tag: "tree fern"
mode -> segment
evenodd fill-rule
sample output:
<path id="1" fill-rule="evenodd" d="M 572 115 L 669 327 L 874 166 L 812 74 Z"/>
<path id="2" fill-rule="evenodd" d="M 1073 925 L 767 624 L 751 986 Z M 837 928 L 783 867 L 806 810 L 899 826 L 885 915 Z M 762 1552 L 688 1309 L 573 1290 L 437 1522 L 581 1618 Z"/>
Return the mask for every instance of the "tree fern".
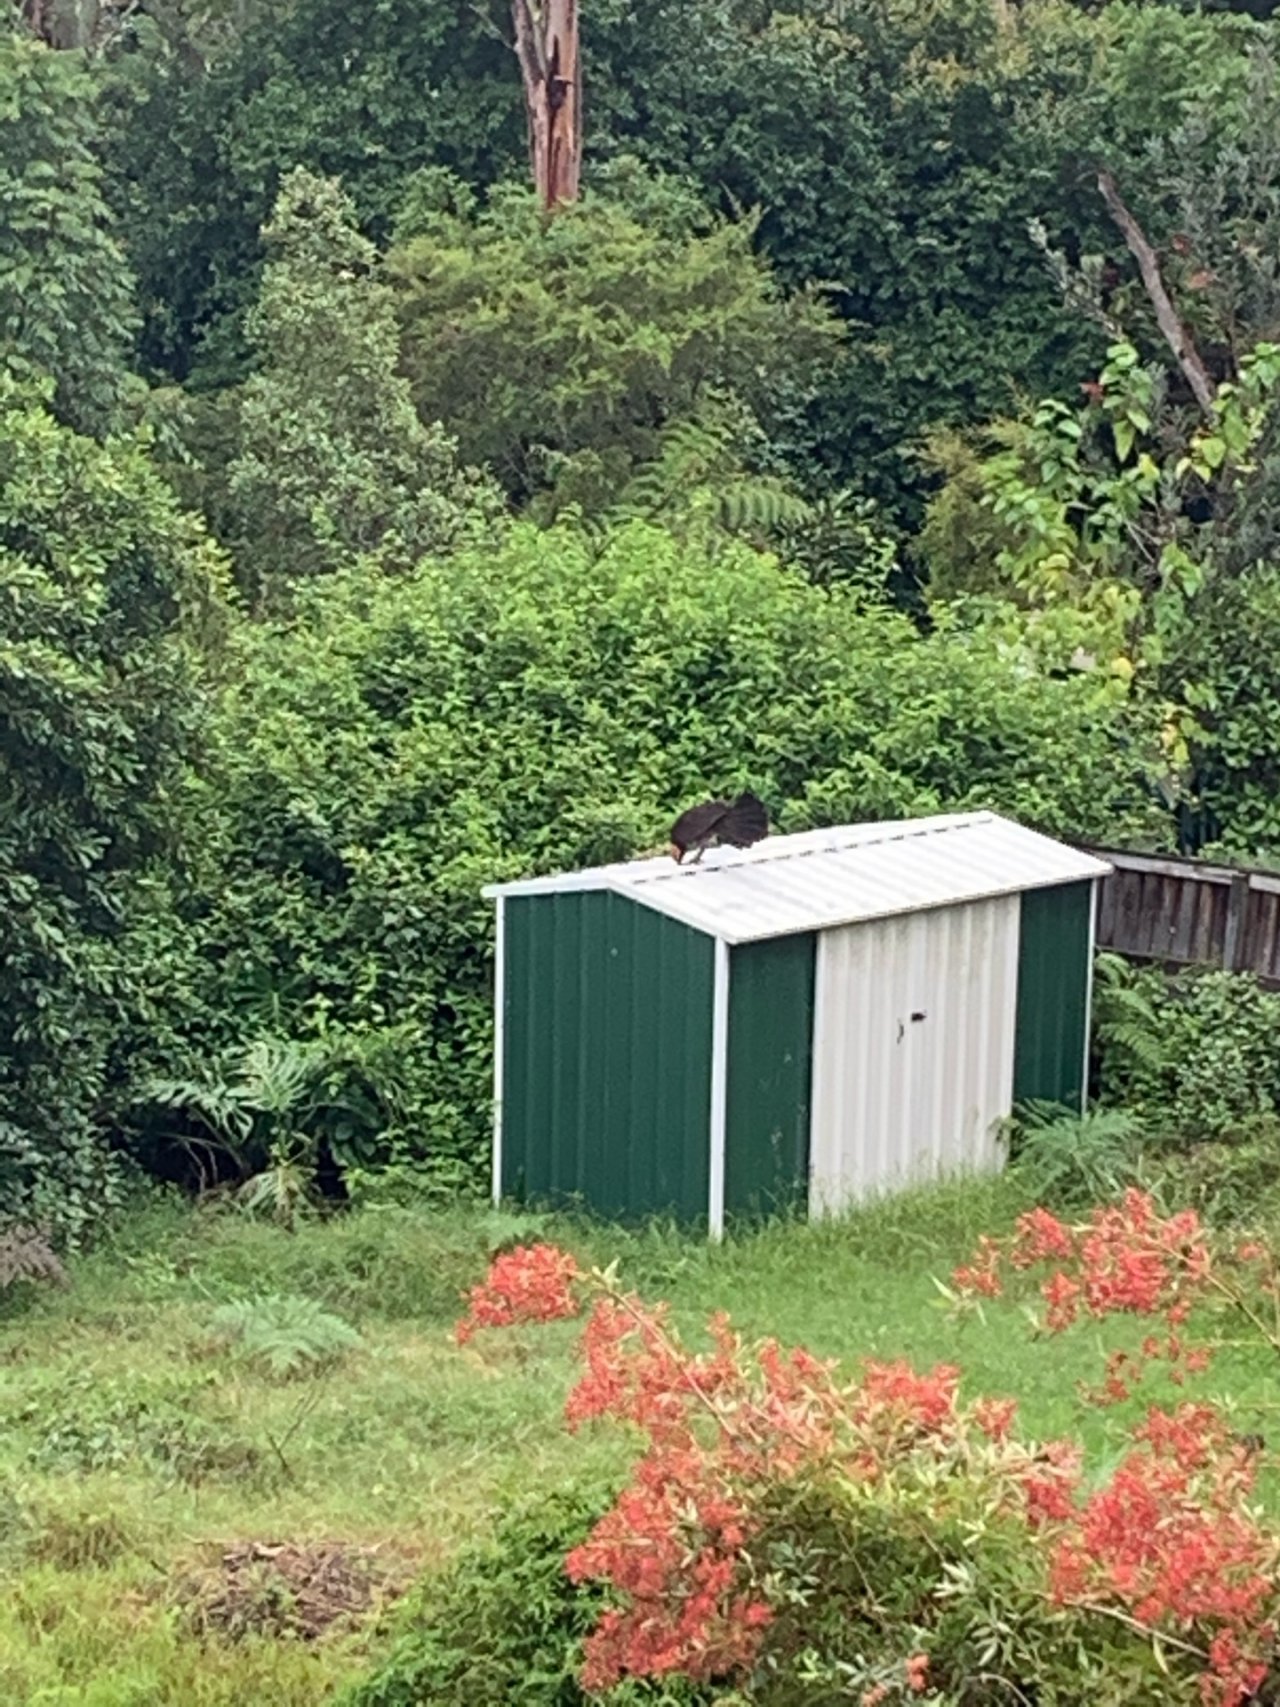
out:
<path id="1" fill-rule="evenodd" d="M 1115 1098 L 1132 1097 L 1151 1091 L 1171 1066 L 1167 1016 L 1161 1012 L 1162 999 L 1168 1000 L 1160 972 L 1134 968 L 1117 955 L 1104 953 L 1097 956 L 1094 1022 L 1104 1094 Z"/>
<path id="2" fill-rule="evenodd" d="M 660 524 L 676 532 L 711 529 L 765 543 L 783 529 L 801 524 L 811 514 L 809 503 L 781 479 L 749 470 L 743 450 L 759 432 L 752 418 L 728 399 L 709 401 L 697 416 L 670 422 L 661 432 L 659 454 L 636 470 L 615 503 L 600 518 L 601 533 L 637 520 Z"/>

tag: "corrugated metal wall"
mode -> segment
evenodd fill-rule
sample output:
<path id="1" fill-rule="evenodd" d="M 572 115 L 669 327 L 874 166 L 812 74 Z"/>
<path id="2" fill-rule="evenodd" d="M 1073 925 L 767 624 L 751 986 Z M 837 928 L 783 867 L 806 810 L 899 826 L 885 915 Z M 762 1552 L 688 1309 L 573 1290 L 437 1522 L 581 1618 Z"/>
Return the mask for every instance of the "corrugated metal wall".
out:
<path id="1" fill-rule="evenodd" d="M 708 1202 L 713 940 L 640 904 L 600 890 L 506 898 L 504 928 L 502 1150 L 502 1190 L 507 1195 L 556 1201 L 578 1196 L 601 1214 L 620 1216 L 671 1212 L 689 1220 L 706 1216 Z"/>
<path id="2" fill-rule="evenodd" d="M 1014 1087 L 1015 1102 L 1046 1101 L 1080 1109 L 1084 1097 L 1090 981 L 1090 930 L 1093 884 L 1086 882 L 1027 892 L 1022 896 Z"/>
<path id="3" fill-rule="evenodd" d="M 808 1183 L 812 1042 L 816 936 L 808 933 L 737 946 L 730 951 L 725 1190 L 725 1211 L 730 1215 L 752 1215 L 785 1210 L 804 1200 Z"/>
<path id="4" fill-rule="evenodd" d="M 857 924 L 821 933 L 817 951 L 813 1077 L 811 1208 L 817 1213 L 947 1171 L 993 1168 L 1002 1159 L 995 1128 L 1012 1106 L 1019 897 L 1010 896 Z"/>

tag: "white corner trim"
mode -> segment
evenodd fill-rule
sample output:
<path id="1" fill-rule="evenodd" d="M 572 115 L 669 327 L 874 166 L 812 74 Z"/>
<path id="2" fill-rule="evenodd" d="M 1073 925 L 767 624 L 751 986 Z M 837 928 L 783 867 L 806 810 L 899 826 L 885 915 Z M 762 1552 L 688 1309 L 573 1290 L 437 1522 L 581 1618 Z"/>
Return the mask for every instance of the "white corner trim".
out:
<path id="1" fill-rule="evenodd" d="M 492 1173 L 492 1199 L 496 1207 L 501 1202 L 502 1192 L 504 1020 L 505 996 L 505 898 L 498 894 L 496 902 L 494 999 L 493 1126 Z"/>
<path id="2" fill-rule="evenodd" d="M 727 1058 L 729 1038 L 729 990 L 730 948 L 726 940 L 717 938 L 714 945 L 711 1082 L 709 1133 L 709 1235 L 717 1243 L 723 1236 L 724 1218 L 727 1101 Z"/>

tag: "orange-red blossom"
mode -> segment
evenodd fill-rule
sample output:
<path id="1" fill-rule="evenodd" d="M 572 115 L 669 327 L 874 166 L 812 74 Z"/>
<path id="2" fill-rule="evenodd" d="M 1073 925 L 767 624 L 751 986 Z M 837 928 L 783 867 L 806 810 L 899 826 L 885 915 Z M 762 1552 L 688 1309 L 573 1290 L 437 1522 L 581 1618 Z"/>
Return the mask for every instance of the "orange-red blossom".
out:
<path id="1" fill-rule="evenodd" d="M 608 1277 L 584 1276 L 571 1256 L 545 1244 L 503 1253 L 471 1294 L 459 1341 L 484 1327 L 573 1316 L 588 1285 L 599 1293 L 582 1336 L 583 1371 L 565 1406 L 571 1429 L 604 1417 L 636 1427 L 643 1446 L 628 1485 L 565 1564 L 573 1580 L 603 1579 L 618 1596 L 586 1643 L 582 1685 L 599 1691 L 624 1678 L 680 1674 L 703 1681 L 749 1672 L 774 1616 L 753 1561 L 761 1496 L 803 1472 L 828 1466 L 873 1486 L 919 1455 L 985 1476 L 1006 1519 L 1025 1524 L 1048 1599 L 1170 1639 L 1202 1657 L 1201 1691 L 1205 1707 L 1239 1707 L 1260 1684 L 1275 1637 L 1280 1549 L 1249 1507 L 1254 1465 L 1209 1406 L 1151 1411 L 1110 1480 L 1086 1494 L 1081 1485 L 1079 1448 L 1066 1442 L 1022 1446 L 1013 1439 L 1014 1401 L 985 1397 L 961 1406 L 958 1369 L 944 1365 L 922 1374 L 903 1362 L 869 1362 L 852 1383 L 804 1349 L 744 1345 L 723 1314 L 711 1319 L 709 1348 L 697 1354 L 683 1347 L 666 1310 L 620 1291 Z M 1022 1218 L 1009 1245 L 985 1239 L 972 1265 L 955 1277 L 963 1289 L 996 1296 L 1003 1265 L 1060 1264 L 1044 1288 L 1053 1326 L 1118 1309 L 1165 1314 L 1172 1340 L 1209 1270 L 1207 1242 L 1194 1214 L 1162 1218 L 1140 1193 L 1072 1229 L 1042 1209 Z M 905 1654 L 899 1676 L 911 1693 L 929 1688 L 929 1655 Z M 888 1686 L 875 1682 L 862 1694 L 864 1703 L 886 1700 Z"/>

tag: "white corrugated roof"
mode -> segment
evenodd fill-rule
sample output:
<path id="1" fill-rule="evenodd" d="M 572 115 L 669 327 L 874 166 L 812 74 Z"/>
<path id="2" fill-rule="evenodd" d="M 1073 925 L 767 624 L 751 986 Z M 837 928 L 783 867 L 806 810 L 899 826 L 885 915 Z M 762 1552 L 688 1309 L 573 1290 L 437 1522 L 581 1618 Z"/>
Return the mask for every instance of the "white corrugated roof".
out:
<path id="1" fill-rule="evenodd" d="M 486 897 L 549 894 L 602 889 L 622 894 L 732 945 L 1102 876 L 1111 869 L 1106 863 L 994 814 L 978 813 L 844 826 L 767 838 L 749 850 L 718 849 L 707 852 L 699 864 L 678 866 L 669 855 L 486 887 Z"/>

